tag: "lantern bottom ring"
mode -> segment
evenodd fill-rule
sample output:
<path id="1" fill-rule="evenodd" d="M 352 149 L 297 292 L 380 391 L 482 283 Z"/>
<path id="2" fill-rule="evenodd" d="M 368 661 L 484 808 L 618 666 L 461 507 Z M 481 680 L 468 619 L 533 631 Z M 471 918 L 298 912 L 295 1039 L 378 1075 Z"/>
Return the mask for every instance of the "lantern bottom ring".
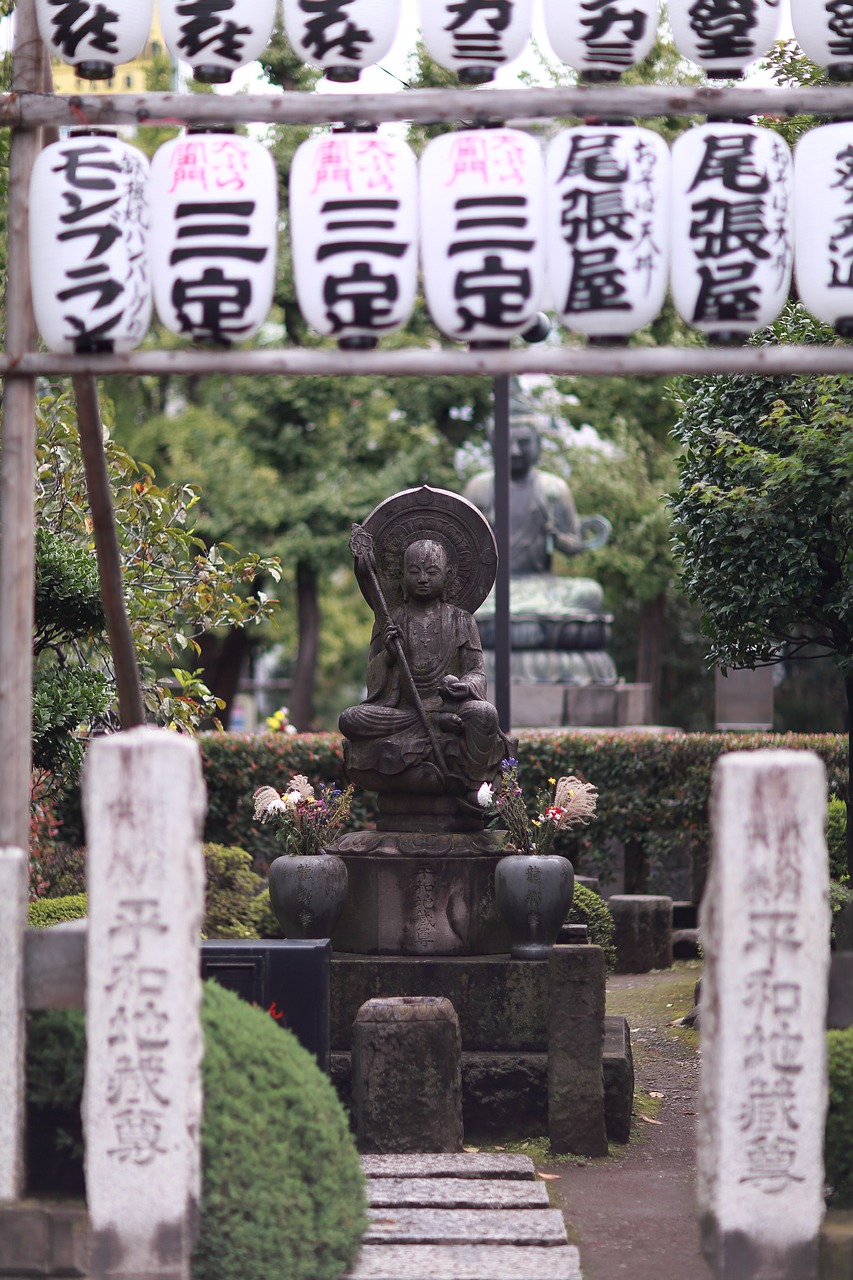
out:
<path id="1" fill-rule="evenodd" d="M 848 339 L 853 338 L 853 316 L 842 316 L 837 318 L 834 324 L 835 331 L 840 337 Z"/>
<path id="2" fill-rule="evenodd" d="M 850 83 L 853 79 L 853 62 L 841 62 L 830 65 L 827 69 L 828 75 L 830 82 L 839 83 Z"/>
<path id="3" fill-rule="evenodd" d="M 354 83 L 358 81 L 360 77 L 360 68 L 347 66 L 335 66 L 324 70 L 325 78 L 330 81 L 336 83 Z"/>
<path id="4" fill-rule="evenodd" d="M 458 79 L 462 85 L 490 83 L 494 78 L 494 68 L 486 66 L 471 66 L 460 69 L 458 73 Z"/>
<path id="5" fill-rule="evenodd" d="M 225 84 L 230 82 L 232 73 L 230 68 L 212 64 L 200 64 L 194 68 L 193 77 L 196 82 L 207 84 Z"/>
<path id="6" fill-rule="evenodd" d="M 86 60 L 75 65 L 75 72 L 78 78 L 90 80 L 108 80 L 113 78 L 115 71 L 115 66 L 108 62 L 92 60 Z"/>
<path id="7" fill-rule="evenodd" d="M 745 345 L 748 334 L 743 332 L 737 331 L 720 330 L 707 334 L 708 345 L 712 347 L 724 347 L 722 346 L 735 347 Z"/>
<path id="8" fill-rule="evenodd" d="M 337 345 L 340 350 L 372 350 L 376 348 L 378 344 L 378 339 L 368 335 L 350 335 L 339 339 Z"/>

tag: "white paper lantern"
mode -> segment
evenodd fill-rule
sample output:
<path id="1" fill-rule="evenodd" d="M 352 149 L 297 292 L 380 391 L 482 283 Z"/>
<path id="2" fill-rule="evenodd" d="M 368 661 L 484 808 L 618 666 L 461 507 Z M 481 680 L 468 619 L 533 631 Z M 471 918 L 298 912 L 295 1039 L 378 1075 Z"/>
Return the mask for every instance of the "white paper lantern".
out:
<path id="1" fill-rule="evenodd" d="M 660 11 L 660 0 L 544 0 L 545 27 L 552 48 L 561 61 L 582 72 L 587 80 L 613 79 L 648 55 L 655 42 Z"/>
<path id="2" fill-rule="evenodd" d="M 416 299 L 418 266 L 417 210 L 417 172 L 414 154 L 404 142 L 372 133 L 338 133 L 310 139 L 299 147 L 293 159 L 290 182 L 290 222 L 295 283 L 299 305 L 305 319 L 320 334 L 336 337 L 342 346 L 373 346 L 379 337 L 407 323 Z"/>
<path id="3" fill-rule="evenodd" d="M 110 79 L 117 65 L 131 61 L 141 53 L 149 37 L 153 18 L 153 0 L 108 0 L 107 4 L 99 0 L 36 0 L 36 15 L 40 35 L 53 57 L 75 67 L 79 76 L 85 79 Z"/>
<path id="4" fill-rule="evenodd" d="M 492 80 L 496 69 L 512 61 L 521 54 L 530 38 L 532 21 L 532 0 L 420 0 L 420 23 L 423 42 L 429 54 L 439 65 L 456 72 L 463 83 L 483 83 Z"/>
<path id="5" fill-rule="evenodd" d="M 673 186 L 671 291 L 676 308 L 686 323 L 721 340 L 735 339 L 766 326 L 779 314 L 789 292 L 793 254 L 791 154 L 785 140 L 772 130 L 731 123 L 693 127 L 675 141 L 672 153 Z"/>
<path id="6" fill-rule="evenodd" d="M 562 131 L 549 145 L 546 164 L 547 279 L 554 306 L 563 322 L 590 337 L 621 338 L 653 321 L 664 303 L 668 281 L 670 201 L 670 154 L 662 137 L 645 129 L 630 127 L 585 126 Z"/>
<path id="7" fill-rule="evenodd" d="M 432 318 L 439 329 L 449 337 L 468 342 L 505 341 L 528 330 L 536 320 L 544 285 L 544 167 L 538 144 L 528 135 L 509 128 L 443 134 L 429 142 L 420 160 L 420 191 L 424 292 Z"/>
<path id="8" fill-rule="evenodd" d="M 816 318 L 833 326 L 846 337 L 853 336 L 853 123 L 840 122 L 813 129 L 803 135 L 796 145 L 794 158 L 795 275 L 800 301 Z"/>
<path id="9" fill-rule="evenodd" d="M 37 156 L 30 183 L 30 265 L 34 312 L 38 328 L 48 348 L 55 352 L 128 351 L 140 344 L 150 324 L 152 301 L 147 245 L 149 227 L 148 160 L 140 150 L 110 136 L 83 133 L 49 145 Z"/>
<path id="10" fill-rule="evenodd" d="M 160 319 L 169 330 L 187 337 L 226 344 L 242 342 L 254 335 L 264 322 L 271 306 L 276 268 L 278 199 L 275 165 L 263 145 L 252 139 L 224 133 L 194 133 L 171 140 L 158 149 L 152 162 L 150 191 L 153 214 L 151 256 L 155 303 Z"/>
<path id="11" fill-rule="evenodd" d="M 235 71 L 257 59 L 269 43 L 275 20 L 276 0 L 157 0 L 162 32 L 166 45 L 175 58 L 188 62 L 193 67 L 194 79 L 204 83 L 227 83 Z"/>
<path id="12" fill-rule="evenodd" d="M 853 63 L 853 0 L 791 0 L 791 17 L 796 38 L 806 56 L 819 65 L 827 68 L 844 67 L 849 68 Z"/>
<path id="13" fill-rule="evenodd" d="M 284 23 L 288 38 L 296 53 L 307 62 L 323 68 L 328 80 L 345 83 L 357 81 L 362 68 L 374 65 L 386 56 L 394 41 L 399 27 L 401 8 L 400 0 L 283 0 Z"/>
<path id="14" fill-rule="evenodd" d="M 668 0 L 667 10 L 674 40 L 681 53 L 704 68 L 712 78 L 737 78 L 745 67 L 768 52 L 779 34 L 782 12 L 781 0 Z"/>

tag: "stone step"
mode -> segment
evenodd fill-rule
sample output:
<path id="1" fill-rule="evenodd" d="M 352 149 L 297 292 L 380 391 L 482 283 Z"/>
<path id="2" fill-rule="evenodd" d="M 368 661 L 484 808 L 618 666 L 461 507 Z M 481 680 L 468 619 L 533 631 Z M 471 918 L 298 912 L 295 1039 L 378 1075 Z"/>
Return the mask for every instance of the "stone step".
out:
<path id="1" fill-rule="evenodd" d="M 568 1244 L 563 1214 L 557 1209 L 522 1209 L 496 1210 L 382 1208 L 370 1210 L 370 1224 L 364 1238 L 364 1244 L 376 1244 L 382 1242 L 426 1245 L 464 1243 L 500 1245 L 530 1245 L 549 1247 Z"/>
<path id="2" fill-rule="evenodd" d="M 360 1158 L 365 1177 L 392 1178 L 454 1177 L 459 1178 L 492 1178 L 535 1181 L 535 1169 L 531 1158 L 523 1155 L 464 1153 L 407 1154 L 401 1155 L 365 1155 Z"/>
<path id="3" fill-rule="evenodd" d="M 397 1178 L 372 1178 L 367 1181 L 368 1204 L 374 1208 L 386 1207 L 504 1209 L 547 1208 L 549 1204 L 545 1183 L 501 1179 L 445 1178 L 434 1177 L 417 1179 Z"/>
<path id="4" fill-rule="evenodd" d="M 365 1245 L 355 1266 L 344 1280 L 582 1280 L 577 1248 L 567 1245 L 548 1248 L 518 1246 L 474 1245 L 409 1245 L 395 1244 Z"/>

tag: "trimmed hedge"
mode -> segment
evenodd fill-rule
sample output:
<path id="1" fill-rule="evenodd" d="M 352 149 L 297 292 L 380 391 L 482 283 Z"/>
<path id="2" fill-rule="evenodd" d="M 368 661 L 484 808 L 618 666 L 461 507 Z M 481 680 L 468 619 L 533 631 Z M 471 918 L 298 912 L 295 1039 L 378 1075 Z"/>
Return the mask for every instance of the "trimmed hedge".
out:
<path id="1" fill-rule="evenodd" d="M 36 899 L 28 904 L 28 927 L 33 928 L 46 928 L 63 922 L 81 918 L 87 916 L 87 896 L 84 892 L 64 897 Z"/>
<path id="2" fill-rule="evenodd" d="M 570 923 L 587 924 L 590 943 L 603 948 L 607 973 L 611 973 L 615 967 L 616 959 L 616 950 L 614 940 L 615 926 L 612 914 L 604 901 L 599 894 L 583 885 L 575 884 L 572 901 L 566 920 Z"/>
<path id="3" fill-rule="evenodd" d="M 548 778 L 574 773 L 597 786 L 600 794 L 597 820 L 578 833 L 560 833 L 556 850 L 567 855 L 581 874 L 605 874 L 615 866 L 610 841 L 639 844 L 651 871 L 687 849 L 698 868 L 699 888 L 708 857 L 708 802 L 713 764 L 727 751 L 778 748 L 816 751 L 826 765 L 831 796 L 843 797 L 847 787 L 847 739 L 845 735 L 689 734 L 676 736 L 639 733 L 578 734 L 569 731 L 544 734 L 521 732 L 518 750 L 521 779 L 528 797 L 548 787 Z M 344 778 L 341 736 L 337 735 L 209 734 L 201 738 L 203 765 L 208 787 L 209 805 L 205 839 L 222 844 L 236 844 L 250 852 L 258 870 L 265 870 L 278 852 L 271 830 L 253 821 L 252 792 L 265 783 L 283 790 L 293 773 L 304 773 L 312 780 L 339 785 Z M 376 821 L 374 796 L 358 791 L 349 826 L 353 830 Z"/>
<path id="4" fill-rule="evenodd" d="M 839 1207 L 853 1207 L 853 1027 L 842 1030 L 831 1030 L 827 1033 L 829 1081 L 829 1106 L 827 1115 L 825 1141 L 825 1167 L 826 1181 L 831 1190 L 833 1203 Z"/>

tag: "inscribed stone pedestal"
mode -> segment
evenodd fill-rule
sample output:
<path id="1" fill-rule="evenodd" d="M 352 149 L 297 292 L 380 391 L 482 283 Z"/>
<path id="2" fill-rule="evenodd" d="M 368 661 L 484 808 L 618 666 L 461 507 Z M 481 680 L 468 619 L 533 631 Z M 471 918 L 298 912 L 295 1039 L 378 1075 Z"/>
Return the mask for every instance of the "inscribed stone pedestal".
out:
<path id="1" fill-rule="evenodd" d="M 200 1062 L 201 1058 L 199 944 L 204 898 L 204 871 L 200 840 L 205 797 L 198 748 L 193 741 L 162 730 L 140 728 L 92 743 L 84 773 L 84 802 L 88 842 L 87 1062 L 84 1107 L 87 1194 L 93 1237 L 92 1276 L 131 1277 L 136 1280 L 187 1280 L 200 1186 L 198 1132 L 201 1110 Z"/>
<path id="2" fill-rule="evenodd" d="M 829 951 L 828 867 L 824 832 L 826 784 L 824 764 L 811 752 L 757 751 L 725 755 L 716 766 L 712 796 L 712 860 L 701 912 L 701 930 L 706 960 L 702 994 L 702 1066 L 698 1138 L 699 1192 L 703 1249 L 719 1280 L 809 1280 L 817 1274 L 817 1239 L 823 1211 L 823 1136 L 827 1094 L 825 1032 Z"/>
<path id="3" fill-rule="evenodd" d="M 0 1040 L 0 1202 L 15 1200 L 19 1194 L 22 1172 L 24 1098 L 24 1010 L 23 991 L 24 935 L 27 907 L 27 858 L 20 849 L 3 847 L 0 851 L 0 1026 L 2 1033 Z"/>

